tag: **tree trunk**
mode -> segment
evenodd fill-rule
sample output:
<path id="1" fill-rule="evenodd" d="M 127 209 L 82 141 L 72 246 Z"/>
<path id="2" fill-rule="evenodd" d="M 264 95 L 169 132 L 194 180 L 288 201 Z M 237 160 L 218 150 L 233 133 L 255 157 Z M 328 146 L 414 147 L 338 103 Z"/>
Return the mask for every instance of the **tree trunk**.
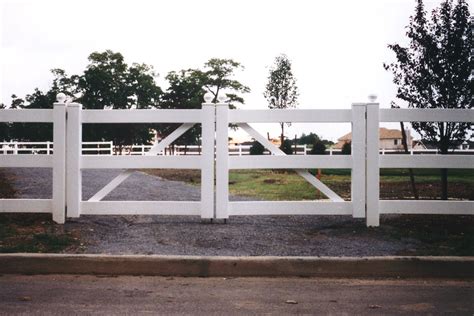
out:
<path id="1" fill-rule="evenodd" d="M 441 171 L 441 199 L 443 200 L 447 200 L 448 198 L 448 169 L 446 168 L 442 168 Z M 448 154 L 449 147 L 449 143 L 448 139 L 444 138 L 441 139 L 440 154 L 444 155 Z"/>
<path id="2" fill-rule="evenodd" d="M 294 142 L 294 155 L 297 155 L 297 136 L 295 133 Z"/>
<path id="3" fill-rule="evenodd" d="M 448 169 L 444 168 L 442 169 L 441 170 L 441 199 L 443 200 L 447 200 L 448 198 Z"/>
<path id="4" fill-rule="evenodd" d="M 281 149 L 283 150 L 284 146 L 284 123 L 281 123 L 281 127 L 282 133 L 281 131 L 280 139 L 281 143 L 280 148 Z"/>
<path id="5" fill-rule="evenodd" d="M 419 198 L 419 196 L 416 187 L 413 169 L 411 168 L 408 169 L 409 172 L 410 180 L 414 197 L 417 201 Z M 409 153 L 408 149 L 407 138 L 404 127 L 404 123 L 402 122 L 400 122 L 400 126 L 402 134 L 402 142 L 404 149 L 405 153 L 407 154 Z"/>

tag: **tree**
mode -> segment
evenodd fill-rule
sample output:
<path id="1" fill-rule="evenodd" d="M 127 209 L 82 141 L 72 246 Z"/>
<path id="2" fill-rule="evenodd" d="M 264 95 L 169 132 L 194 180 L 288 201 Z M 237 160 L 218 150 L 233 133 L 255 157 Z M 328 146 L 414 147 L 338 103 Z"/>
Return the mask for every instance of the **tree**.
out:
<path id="1" fill-rule="evenodd" d="M 225 93 L 226 97 L 225 102 L 230 103 L 230 108 L 235 108 L 234 103 L 244 104 L 244 99 L 237 94 L 242 93 L 246 93 L 250 92 L 250 88 L 244 85 L 238 81 L 232 78 L 236 70 L 245 68 L 240 63 L 230 59 L 226 59 L 212 58 L 204 64 L 204 70 L 194 70 L 194 76 L 200 76 L 202 81 L 203 87 L 208 91 L 214 95 L 214 100 L 211 102 L 216 102 L 220 93 Z"/>
<path id="2" fill-rule="evenodd" d="M 203 87 L 202 77 L 193 70 L 182 70 L 178 72 L 172 71 L 165 77 L 169 84 L 169 88 L 163 94 L 161 107 L 168 109 L 200 109 L 205 91 Z M 197 126 L 194 126 L 178 139 L 175 143 L 183 145 L 194 145 L 199 143 L 199 139 L 201 135 L 201 128 Z M 177 124 L 163 124 L 157 128 L 162 135 L 166 135 L 176 128 Z"/>
<path id="3" fill-rule="evenodd" d="M 244 99 L 238 94 L 250 92 L 249 88 L 238 81 L 232 78 L 236 70 L 243 69 L 243 66 L 239 63 L 230 59 L 221 59 L 213 58 L 204 64 L 204 70 L 198 69 L 190 69 L 170 72 L 166 77 L 169 83 L 169 87 L 162 97 L 162 107 L 172 109 L 200 109 L 203 101 L 203 97 L 206 92 L 210 92 L 214 96 L 213 103 L 223 92 L 227 96 L 225 101 L 230 103 L 230 108 L 235 108 L 235 103 L 244 103 Z M 175 142 L 177 144 L 197 144 L 201 135 L 201 129 L 195 125 Z M 166 135 L 176 128 L 176 124 L 166 124 L 159 127 L 161 135 Z"/>
<path id="4" fill-rule="evenodd" d="M 326 153 L 326 147 L 324 143 L 322 141 L 318 140 L 319 141 L 314 142 L 313 146 L 310 152 L 311 155 L 325 155 Z"/>
<path id="5" fill-rule="evenodd" d="M 133 64 L 129 67 L 125 62 L 123 56 L 110 50 L 99 53 L 95 52 L 89 55 L 89 64 L 83 75 L 78 78 L 77 91 L 82 95 L 77 101 L 83 104 L 86 109 L 102 109 L 110 106 L 116 109 L 129 109 L 133 107 L 139 109 L 151 107 L 158 107 L 162 91 L 155 81 L 156 76 L 152 67 L 145 64 Z M 143 124 L 112 124 L 104 125 L 92 124 L 84 128 L 84 140 L 111 140 L 118 147 L 121 154 L 123 145 L 138 143 L 148 144 L 152 140 L 151 125 Z"/>
<path id="6" fill-rule="evenodd" d="M 341 150 L 341 154 L 344 155 L 351 155 L 351 142 L 345 142 L 342 147 Z"/>
<path id="7" fill-rule="evenodd" d="M 13 95 L 12 108 L 51 108 L 56 100 L 56 95 L 60 92 L 65 93 L 70 99 L 74 99 L 88 109 L 102 109 L 111 105 L 114 109 L 122 109 L 156 107 L 160 106 L 160 97 L 163 91 L 155 83 L 155 74 L 152 67 L 145 64 L 134 64 L 130 66 L 125 63 L 122 54 L 108 50 L 103 52 L 93 52 L 89 57 L 89 64 L 83 74 L 68 76 L 62 69 L 53 69 L 54 80 L 50 89 L 45 93 L 37 89 L 31 94 L 26 96 L 24 100 Z M 83 137 L 84 141 L 99 140 L 111 140 L 120 148 L 126 144 L 141 143 L 149 143 L 152 137 L 150 130 L 151 125 L 141 124 L 85 124 L 83 130 Z M 31 141 L 52 140 L 52 124 L 34 123 L 27 124 L 12 124 L 11 133 L 11 138 L 18 140 Z"/>
<path id="8" fill-rule="evenodd" d="M 331 141 L 326 139 L 323 139 L 316 134 L 312 132 L 311 132 L 307 135 L 304 133 L 302 133 L 301 137 L 297 139 L 297 143 L 300 145 L 312 145 L 316 142 L 321 142 L 327 147 L 328 147 L 335 144 Z"/>
<path id="9" fill-rule="evenodd" d="M 309 145 L 321 140 L 319 136 L 316 134 L 311 132 L 307 135 L 304 133 L 303 132 L 300 138 L 298 138 L 297 143 L 300 145 Z"/>
<path id="10" fill-rule="evenodd" d="M 296 107 L 299 94 L 296 84 L 296 80 L 293 75 L 291 68 L 291 62 L 286 55 L 283 54 L 275 58 L 274 64 L 269 73 L 268 80 L 264 94 L 264 96 L 267 100 L 270 109 L 284 109 Z M 290 125 L 290 123 L 280 122 L 281 130 L 280 140 L 282 148 L 284 144 L 284 128 L 285 124 Z"/>
<path id="11" fill-rule="evenodd" d="M 445 0 L 433 12 L 429 21 L 422 0 L 418 0 L 414 14 L 410 19 L 406 34 L 410 42 L 409 47 L 403 47 L 397 44 L 387 46 L 395 53 L 397 61 L 388 65 L 384 64 L 385 69 L 391 71 L 394 76 L 393 82 L 398 86 L 397 98 L 405 102 L 409 108 L 444 108 L 469 109 L 473 107 L 470 75 L 471 67 L 471 59 L 470 52 L 472 45 L 472 37 L 469 20 L 470 15 L 468 5 L 465 0 L 458 0 L 455 5 L 452 0 Z M 472 123 L 420 122 L 413 122 L 412 126 L 426 141 L 435 143 L 441 154 L 446 154 L 465 140 L 472 128 Z M 448 199 L 448 188 L 447 184 L 448 172 L 446 168 L 441 170 L 441 199 Z"/>

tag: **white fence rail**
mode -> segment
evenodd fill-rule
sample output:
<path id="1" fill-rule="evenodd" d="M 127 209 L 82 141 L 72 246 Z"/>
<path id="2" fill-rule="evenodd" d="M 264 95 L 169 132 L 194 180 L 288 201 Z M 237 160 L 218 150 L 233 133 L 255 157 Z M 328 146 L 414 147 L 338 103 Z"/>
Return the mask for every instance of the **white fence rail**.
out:
<path id="1" fill-rule="evenodd" d="M 24 144 L 30 151 L 20 152 L 23 148 L 17 147 L 17 153 L 12 155 L 9 148 L 6 154 L 0 155 L 0 168 L 17 167 L 47 167 L 53 169 L 53 199 L 0 199 L 0 212 L 36 212 L 51 213 L 55 222 L 64 223 L 66 217 L 77 217 L 83 214 L 150 214 L 197 215 L 209 219 L 217 218 L 224 219 L 238 215 L 282 215 L 321 214 L 349 215 L 366 219 L 368 226 L 378 226 L 380 214 L 474 214 L 474 201 L 404 201 L 380 200 L 379 193 L 380 181 L 379 176 L 380 168 L 474 168 L 474 155 L 398 154 L 391 155 L 379 149 L 379 122 L 417 121 L 474 122 L 474 110 L 380 109 L 378 104 L 354 104 L 350 110 L 230 110 L 228 104 L 204 103 L 201 110 L 83 110 L 80 104 L 71 103 L 66 105 L 62 99 L 50 110 L 0 110 L 0 122 L 48 122 L 54 124 L 53 143 L 42 143 L 44 154 L 35 153 L 32 144 Z M 287 155 L 255 130 L 250 124 L 264 122 L 335 122 L 352 123 L 352 155 Z M 104 197 L 132 174 L 131 169 L 138 168 L 201 169 L 201 201 L 101 201 Z M 302 177 L 329 198 L 322 201 L 249 201 L 229 202 L 229 171 L 235 169 L 261 169 L 293 169 Z M 148 147 L 134 147 L 129 155 L 113 155 L 113 143 L 82 142 L 82 125 L 86 123 L 181 123 L 182 125 L 158 143 Z M 315 168 L 338 168 L 351 169 L 351 201 L 346 201 L 306 170 Z M 82 170 L 92 168 L 126 169 L 87 201 L 82 201 Z M 235 124 L 264 146 L 270 155 L 245 155 L 242 147 L 238 150 L 228 144 L 229 124 Z M 199 154 L 188 154 L 197 151 L 187 146 L 185 155 L 170 156 L 163 154 L 164 150 L 195 124 L 202 124 L 202 145 L 197 150 Z"/>
<path id="2" fill-rule="evenodd" d="M 96 142 L 82 142 L 82 155 L 146 155 L 153 147 L 153 145 L 126 145 L 121 147 L 121 153 L 118 146 L 114 146 L 113 141 L 100 141 Z M 11 142 L 0 142 L 0 154 L 41 154 L 52 155 L 54 150 L 53 142 Z M 202 151 L 202 146 L 198 145 L 172 145 L 164 149 L 160 154 L 163 155 L 201 155 Z M 229 155 L 238 156 L 250 155 L 250 151 L 251 145 L 246 145 L 238 144 L 229 146 Z M 438 149 L 409 148 L 409 155 L 426 154 L 439 154 Z M 306 145 L 291 146 L 293 150 L 292 155 L 310 155 L 311 149 Z M 380 148 L 379 153 L 383 155 L 398 154 L 405 154 L 404 149 L 390 149 Z M 337 148 L 328 148 L 325 155 L 338 155 L 342 154 L 342 150 Z M 474 149 L 457 149 L 455 153 L 468 155 L 474 153 Z M 263 154 L 270 155 L 270 151 L 265 149 Z"/>

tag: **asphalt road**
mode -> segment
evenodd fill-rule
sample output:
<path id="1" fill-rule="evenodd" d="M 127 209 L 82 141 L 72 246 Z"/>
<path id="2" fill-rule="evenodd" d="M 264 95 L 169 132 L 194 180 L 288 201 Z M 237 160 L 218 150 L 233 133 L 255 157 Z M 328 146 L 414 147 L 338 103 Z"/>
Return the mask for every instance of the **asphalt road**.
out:
<path id="1" fill-rule="evenodd" d="M 393 315 L 401 314 L 418 315 L 431 315 L 451 313 L 455 315 L 474 315 L 474 281 L 422 280 L 363 280 L 341 279 L 285 278 L 195 278 L 131 277 L 126 276 L 114 277 L 59 275 L 33 276 L 4 275 L 0 277 L 0 315 L 21 314 L 25 315 L 38 314 L 58 315 L 67 314 L 133 315 L 152 314 L 217 314 L 221 315 L 238 314 L 286 314 Z"/>

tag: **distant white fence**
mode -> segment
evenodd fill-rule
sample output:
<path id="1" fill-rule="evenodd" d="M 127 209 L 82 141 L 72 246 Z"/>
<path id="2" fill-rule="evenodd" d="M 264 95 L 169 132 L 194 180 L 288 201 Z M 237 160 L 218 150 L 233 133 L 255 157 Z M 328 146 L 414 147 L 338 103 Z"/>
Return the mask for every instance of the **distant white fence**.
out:
<path id="1" fill-rule="evenodd" d="M 120 154 L 118 146 L 114 146 L 113 141 L 99 141 L 97 142 L 82 142 L 82 155 L 89 155 L 146 155 L 153 147 L 153 145 L 124 145 Z M 0 142 L 0 154 L 44 154 L 49 155 L 53 154 L 53 142 Z M 201 155 L 202 147 L 199 145 L 175 145 L 166 147 L 160 154 L 163 155 Z M 246 155 L 250 155 L 250 151 L 251 145 L 238 145 L 229 145 L 229 155 L 235 155 L 239 156 Z M 311 150 L 307 145 L 292 146 L 294 155 L 306 155 L 310 154 Z M 420 154 L 439 154 L 438 149 L 417 149 L 409 148 L 409 155 Z M 381 148 L 378 152 L 383 155 L 388 154 L 405 154 L 404 149 L 387 149 Z M 326 152 L 329 155 L 336 155 L 341 154 L 341 149 L 328 148 Z M 474 149 L 457 149 L 455 153 L 462 154 L 474 154 Z M 263 154 L 269 155 L 271 152 L 265 149 Z"/>
<path id="2" fill-rule="evenodd" d="M 380 182 L 379 175 L 380 168 L 474 168 L 474 156 L 457 154 L 447 155 L 413 155 L 407 154 L 385 155 L 379 151 L 379 122 L 417 121 L 454 122 L 474 122 L 474 110 L 408 109 L 379 109 L 378 103 L 354 104 L 349 110 L 230 110 L 228 104 L 203 103 L 202 109 L 188 110 L 83 110 L 81 104 L 71 103 L 66 105 L 61 97 L 53 109 L 11 110 L 0 110 L 0 122 L 44 122 L 53 123 L 54 144 L 46 144 L 49 154 L 10 154 L 0 155 L 0 168 L 19 167 L 47 167 L 53 169 L 53 199 L 0 199 L 0 212 L 35 212 L 52 213 L 54 221 L 64 223 L 66 217 L 77 217 L 83 214 L 143 214 L 196 215 L 209 219 L 225 219 L 235 215 L 316 215 L 320 214 L 347 215 L 366 219 L 368 226 L 378 226 L 380 214 L 474 214 L 474 201 L 412 201 L 380 200 L 379 193 Z M 271 122 L 316 123 L 352 123 L 352 155 L 287 155 L 255 130 L 250 124 Z M 131 168 L 201 169 L 201 201 L 101 201 L 104 197 L 132 174 Z M 324 201 L 255 201 L 229 202 L 229 172 L 233 169 L 292 169 L 329 198 Z M 182 123 L 179 127 L 164 139 L 150 148 L 142 149 L 139 155 L 88 154 L 89 150 L 96 153 L 100 148 L 94 148 L 97 143 L 82 143 L 82 125 L 89 123 Z M 351 201 L 346 201 L 306 170 L 315 168 L 338 168 L 351 169 Z M 82 201 L 82 170 L 93 168 L 126 169 L 87 201 Z M 272 155 L 237 155 L 228 144 L 229 124 L 235 124 L 264 146 Z M 202 132 L 201 154 L 170 156 L 162 154 L 165 149 L 196 124 L 201 124 Z"/>
<path id="3" fill-rule="evenodd" d="M 53 142 L 48 141 L 46 142 L 11 142 L 0 142 L 0 154 L 31 154 L 35 155 L 39 154 L 52 155 L 54 150 L 53 146 Z M 99 154 L 112 155 L 114 147 L 112 142 L 82 142 L 82 153 L 87 155 L 93 154 L 95 155 Z"/>

